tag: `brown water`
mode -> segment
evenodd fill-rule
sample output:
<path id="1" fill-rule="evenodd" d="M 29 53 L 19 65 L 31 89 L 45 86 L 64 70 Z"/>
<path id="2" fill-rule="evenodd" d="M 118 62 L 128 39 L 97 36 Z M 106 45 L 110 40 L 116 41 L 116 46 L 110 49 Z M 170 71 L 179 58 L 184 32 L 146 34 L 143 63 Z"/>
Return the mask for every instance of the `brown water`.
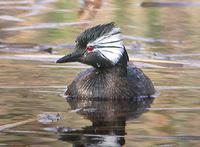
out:
<path id="1" fill-rule="evenodd" d="M 92 16 L 85 10 L 80 13 L 80 4 L 72 0 L 45 0 L 41 2 L 36 0 L 17 1 L 11 0 L 8 1 L 0 0 L 0 43 L 0 67 L 0 131 L 0 146 L 65 146 L 79 145 L 92 146 L 171 146 L 200 146 L 200 116 L 199 118 L 200 110 L 200 50 L 199 52 L 200 44 L 200 17 L 199 19 L 200 10 L 199 3 L 194 1 L 187 3 L 177 5 L 169 4 L 140 5 L 141 1 L 137 0 L 133 1 L 129 0 L 125 1 L 104 1 L 97 11 L 91 10 Z M 159 95 L 153 100 L 146 100 L 137 102 L 127 101 L 120 102 L 98 101 L 84 101 L 66 100 L 61 96 L 66 86 L 75 78 L 76 74 L 88 67 L 77 63 L 69 64 L 55 64 L 54 61 L 60 57 L 59 55 L 64 54 L 72 48 L 75 39 L 78 34 L 87 27 L 110 21 L 114 21 L 121 28 L 125 38 L 125 43 L 131 58 L 169 60 L 179 62 L 179 64 L 148 63 L 134 62 L 153 80 Z M 30 121 L 15 127 L 2 126 L 5 125 L 25 121 L 30 119 Z M 53 55 L 41 50 L 50 48 L 53 50 Z"/>

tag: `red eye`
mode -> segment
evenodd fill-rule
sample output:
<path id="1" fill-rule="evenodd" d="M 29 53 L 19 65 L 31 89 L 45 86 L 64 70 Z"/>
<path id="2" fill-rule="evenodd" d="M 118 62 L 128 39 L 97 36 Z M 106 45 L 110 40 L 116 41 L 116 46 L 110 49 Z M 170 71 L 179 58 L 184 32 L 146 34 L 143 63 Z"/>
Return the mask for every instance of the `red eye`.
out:
<path id="1" fill-rule="evenodd" d="M 88 46 L 87 49 L 88 52 L 92 52 L 94 49 L 94 47 L 90 46 Z"/>

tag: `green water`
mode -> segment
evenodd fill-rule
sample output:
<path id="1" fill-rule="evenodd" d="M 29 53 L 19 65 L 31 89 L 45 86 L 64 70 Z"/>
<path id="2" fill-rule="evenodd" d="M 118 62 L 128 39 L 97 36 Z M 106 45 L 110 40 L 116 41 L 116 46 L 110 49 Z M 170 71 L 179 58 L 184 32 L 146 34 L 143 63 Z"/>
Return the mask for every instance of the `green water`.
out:
<path id="1" fill-rule="evenodd" d="M 80 20 L 80 4 L 76 1 L 70 0 L 44 1 L 43 3 L 38 1 L 20 1 L 27 3 L 21 4 L 13 4 L 6 1 L 0 0 L 0 42 L 15 43 L 33 43 L 45 45 L 54 46 L 53 51 L 54 58 L 50 58 L 50 54 L 43 52 L 30 52 L 20 53 L 0 51 L 0 125 L 4 125 L 31 119 L 36 120 L 0 132 L 0 146 L 70 146 L 74 145 L 99 146 L 199 146 L 200 140 L 199 127 L 200 99 L 200 82 L 199 78 L 200 72 L 200 39 L 199 19 L 200 8 L 198 5 L 194 6 L 164 7 L 140 7 L 140 0 L 110 1 L 103 2 L 101 7 L 89 21 L 84 19 Z M 121 29 L 125 37 L 125 43 L 130 57 L 145 59 L 152 59 L 171 60 L 181 63 L 177 64 L 134 63 L 139 67 L 151 78 L 157 90 L 158 95 L 155 99 L 137 103 L 127 101 L 123 102 L 114 102 L 66 101 L 62 96 L 67 84 L 71 82 L 79 72 L 85 70 L 85 66 L 78 64 L 55 64 L 56 57 L 54 55 L 61 55 L 71 51 L 70 49 L 64 49 L 61 45 L 74 44 L 75 37 L 86 28 L 101 23 L 114 21 Z M 52 117 L 52 121 L 47 122 L 36 119 L 39 114 L 47 115 L 48 114 L 58 114 L 63 117 L 59 121 Z M 85 24 L 71 25 L 67 24 L 70 22 L 81 22 Z M 45 60 L 43 57 L 37 58 L 42 55 L 46 57 Z M 108 120 L 113 123 L 104 123 Z M 14 55 L 21 55 L 25 55 L 17 57 Z M 98 113 L 93 113 L 96 109 Z"/>

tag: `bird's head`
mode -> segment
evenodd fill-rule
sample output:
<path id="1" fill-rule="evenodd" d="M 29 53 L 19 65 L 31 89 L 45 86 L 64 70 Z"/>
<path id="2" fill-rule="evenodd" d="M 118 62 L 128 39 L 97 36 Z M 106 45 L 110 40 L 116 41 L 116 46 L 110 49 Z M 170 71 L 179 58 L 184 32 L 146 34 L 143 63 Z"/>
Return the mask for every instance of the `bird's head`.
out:
<path id="1" fill-rule="evenodd" d="M 121 35 L 120 28 L 115 26 L 114 23 L 107 23 L 109 24 L 98 25 L 94 27 L 88 29 L 78 36 L 76 40 L 76 47 L 75 51 L 70 54 L 65 56 L 58 60 L 57 59 L 57 63 L 72 62 L 76 62 L 76 61 L 84 63 L 90 65 L 94 66 L 96 68 L 104 68 L 111 67 L 116 65 L 120 62 L 122 62 L 127 65 L 128 57 L 125 48 L 123 44 L 123 40 Z"/>

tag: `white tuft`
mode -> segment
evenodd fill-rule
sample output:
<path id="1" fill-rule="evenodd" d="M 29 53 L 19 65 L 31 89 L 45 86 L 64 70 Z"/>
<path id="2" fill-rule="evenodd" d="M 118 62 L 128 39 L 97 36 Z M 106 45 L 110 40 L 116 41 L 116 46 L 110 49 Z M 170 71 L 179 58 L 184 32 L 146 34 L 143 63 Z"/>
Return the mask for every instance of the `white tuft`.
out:
<path id="1" fill-rule="evenodd" d="M 88 43 L 87 47 L 88 46 L 93 46 L 94 48 L 94 52 L 100 52 L 102 57 L 107 59 L 109 60 L 115 65 L 119 60 L 123 54 L 124 52 L 124 47 L 122 37 L 120 32 L 120 28 L 113 28 L 109 33 L 105 34 L 105 35 L 98 38 L 92 42 Z"/>

